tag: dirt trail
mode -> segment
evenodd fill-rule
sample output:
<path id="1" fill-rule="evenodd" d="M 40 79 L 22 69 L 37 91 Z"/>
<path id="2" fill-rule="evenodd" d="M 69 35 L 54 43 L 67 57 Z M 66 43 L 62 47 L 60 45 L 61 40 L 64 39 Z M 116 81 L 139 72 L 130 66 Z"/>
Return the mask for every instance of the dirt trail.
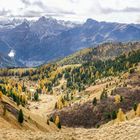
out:
<path id="1" fill-rule="evenodd" d="M 30 107 L 29 107 L 31 112 L 35 114 L 37 114 L 43 117 L 45 117 L 53 111 L 55 104 L 57 100 L 57 97 L 53 95 L 51 95 L 41 94 L 39 97 L 40 101 L 36 102 L 34 101 L 30 102 Z"/>

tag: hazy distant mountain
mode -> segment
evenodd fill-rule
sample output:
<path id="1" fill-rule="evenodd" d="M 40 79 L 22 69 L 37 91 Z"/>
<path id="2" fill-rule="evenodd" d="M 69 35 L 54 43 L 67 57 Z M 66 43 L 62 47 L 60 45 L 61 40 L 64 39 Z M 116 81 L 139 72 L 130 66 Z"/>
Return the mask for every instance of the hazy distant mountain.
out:
<path id="1" fill-rule="evenodd" d="M 0 23 L 0 31 L 2 32 L 3 30 L 3 32 L 11 29 L 16 27 L 18 25 L 22 23 L 25 19 L 16 19 L 8 20 L 4 19 L 6 20 L 1 20 Z"/>
<path id="2" fill-rule="evenodd" d="M 41 42 L 41 47 L 47 50 L 48 53 L 45 52 L 42 54 L 45 59 L 46 56 L 46 60 L 65 56 L 78 50 L 95 45 L 105 42 L 117 42 L 138 41 L 140 38 L 140 29 L 128 24 L 111 23 L 103 22 L 98 22 L 94 20 L 90 19 L 88 19 L 83 25 L 76 27 L 73 28 L 67 31 L 62 32 L 62 33 L 57 36 L 48 37 L 44 37 Z"/>
<path id="3" fill-rule="evenodd" d="M 57 20 L 52 18 L 41 17 L 36 21 L 29 21 L 25 20 L 21 22 L 20 20 L 13 20 L 10 24 L 11 26 L 13 22 L 12 28 L 5 28 L 6 22 L 3 27 L 1 26 L 0 31 L 0 51 L 3 53 L 8 55 L 9 51 L 13 49 L 15 53 L 14 58 L 19 61 L 25 65 L 29 66 L 33 66 L 41 64 L 44 62 L 53 60 L 70 54 L 80 49 L 99 44 L 105 42 L 110 42 L 110 41 L 114 42 L 120 41 L 118 42 L 136 41 L 140 40 L 140 26 L 136 24 L 123 24 L 117 23 L 99 22 L 93 19 L 89 19 L 83 24 L 76 24 L 69 21 L 67 22 L 61 20 Z M 1 21 L 0 24 L 1 25 Z"/>

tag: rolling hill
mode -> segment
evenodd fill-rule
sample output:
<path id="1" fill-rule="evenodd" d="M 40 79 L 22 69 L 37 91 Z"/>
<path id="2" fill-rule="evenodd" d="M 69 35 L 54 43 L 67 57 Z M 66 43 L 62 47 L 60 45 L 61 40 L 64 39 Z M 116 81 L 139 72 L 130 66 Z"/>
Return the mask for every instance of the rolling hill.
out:
<path id="1" fill-rule="evenodd" d="M 81 64 L 92 61 L 104 60 L 113 59 L 122 54 L 123 54 L 138 50 L 140 47 L 140 42 L 132 42 L 124 43 L 118 42 L 114 43 L 110 42 L 111 43 L 105 43 L 101 44 L 96 47 L 92 47 L 88 48 L 78 51 L 75 53 L 59 60 L 53 62 L 55 63 L 55 62 L 59 65 L 64 65 L 77 64 Z"/>

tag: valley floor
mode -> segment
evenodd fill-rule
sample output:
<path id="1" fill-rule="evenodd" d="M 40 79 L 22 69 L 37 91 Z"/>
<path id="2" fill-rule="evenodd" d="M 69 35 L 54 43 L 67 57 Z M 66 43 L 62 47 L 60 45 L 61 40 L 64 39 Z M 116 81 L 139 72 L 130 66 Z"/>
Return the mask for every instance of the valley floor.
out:
<path id="1" fill-rule="evenodd" d="M 37 114 L 44 118 L 46 118 L 47 115 L 52 113 L 52 112 L 54 109 L 55 104 L 57 100 L 57 97 L 53 95 L 45 95 L 47 94 L 43 95 L 43 94 L 39 96 L 40 101 L 36 102 L 32 101 L 28 102 L 30 103 L 30 106 L 29 107 L 31 112 L 35 114 Z"/>
<path id="2" fill-rule="evenodd" d="M 1 128 L 0 131 L 0 139 L 3 140 L 44 140 L 92 140 L 90 139 L 95 140 L 139 140 L 140 138 L 140 118 L 136 118 L 131 120 L 113 125 L 107 124 L 102 127 L 97 129 L 93 128 L 94 129 L 75 128 L 64 128 L 60 131 L 56 132 L 46 132 L 48 133 L 40 132 L 36 132 L 17 129 L 13 129 Z"/>

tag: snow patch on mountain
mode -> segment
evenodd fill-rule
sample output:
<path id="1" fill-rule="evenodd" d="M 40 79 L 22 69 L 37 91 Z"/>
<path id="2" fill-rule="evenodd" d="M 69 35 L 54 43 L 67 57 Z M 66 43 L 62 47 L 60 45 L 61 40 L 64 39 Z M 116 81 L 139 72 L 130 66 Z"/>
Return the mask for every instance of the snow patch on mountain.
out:
<path id="1" fill-rule="evenodd" d="M 13 58 L 15 55 L 15 51 L 13 50 L 11 50 L 8 55 L 9 57 Z"/>

